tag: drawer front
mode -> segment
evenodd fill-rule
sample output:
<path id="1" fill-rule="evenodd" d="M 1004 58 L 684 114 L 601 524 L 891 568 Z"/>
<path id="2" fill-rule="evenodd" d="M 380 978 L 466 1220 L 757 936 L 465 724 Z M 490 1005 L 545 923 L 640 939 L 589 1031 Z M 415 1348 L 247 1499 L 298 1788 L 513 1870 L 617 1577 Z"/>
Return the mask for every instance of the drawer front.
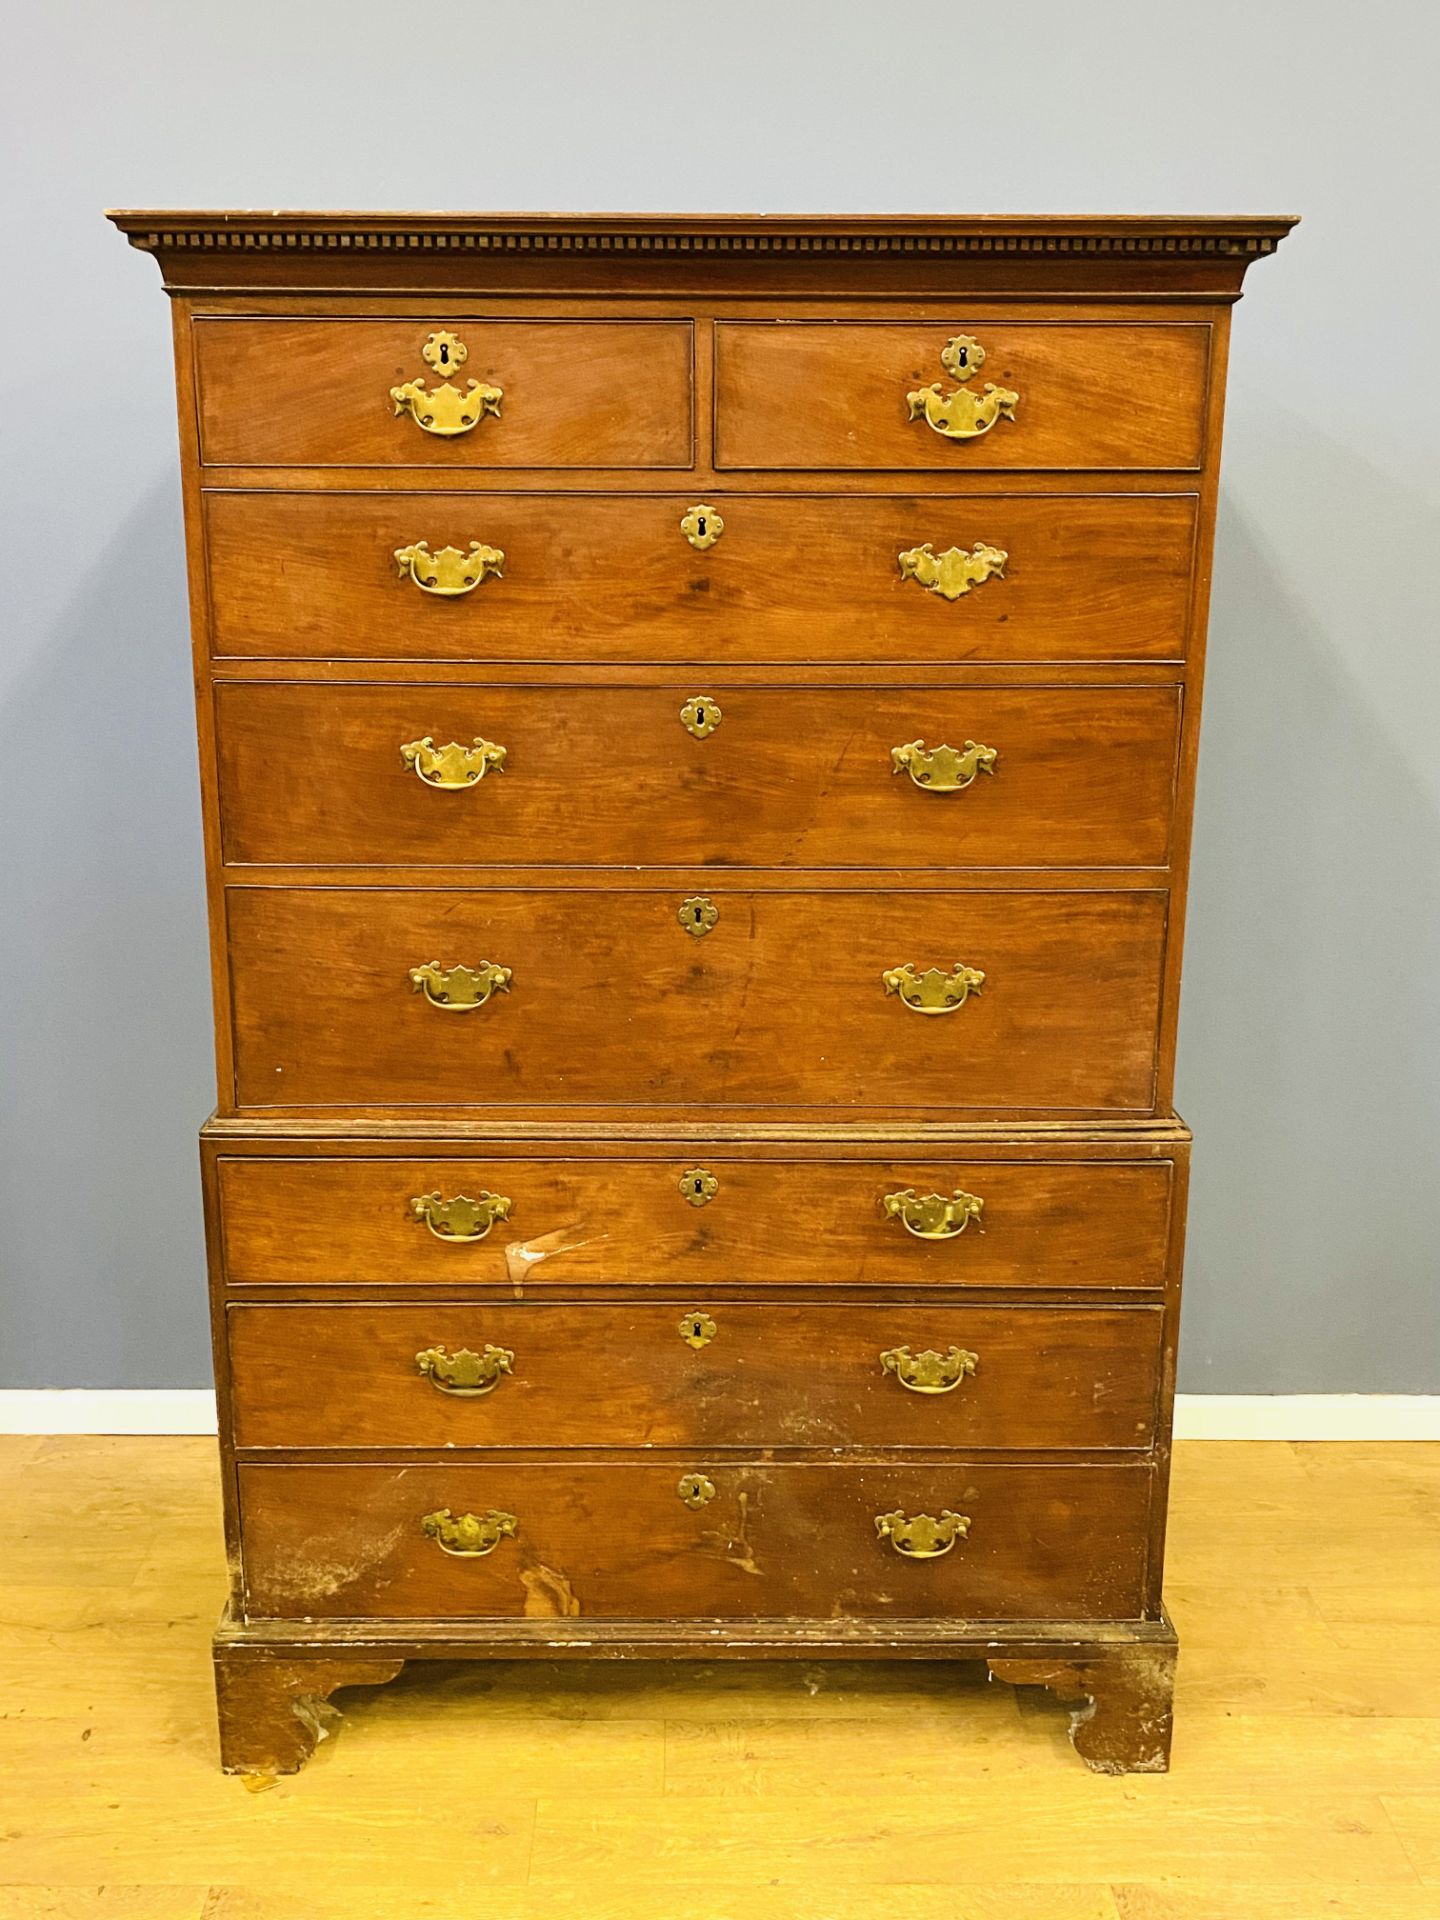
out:
<path id="1" fill-rule="evenodd" d="M 1179 738 L 1179 689 L 733 688 L 698 679 L 661 688 L 223 684 L 215 690 L 224 855 L 232 863 L 405 866 L 526 865 L 815 867 L 1118 867 L 1166 863 Z"/>
<path id="2" fill-rule="evenodd" d="M 594 661 L 888 661 L 1178 659 L 1185 655 L 1198 505 L 1193 495 L 704 496 L 721 513 L 723 535 L 705 549 L 689 545 L 679 524 L 700 495 L 250 493 L 209 491 L 204 500 L 213 651 L 220 657 Z M 432 555 L 486 546 L 505 555 L 466 591 L 431 591 L 394 558 L 422 543 Z M 978 545 L 1006 555 L 1004 566 L 963 564 Z M 465 572 L 433 576 L 437 586 L 464 586 Z M 901 553 L 921 555 L 902 571 Z"/>
<path id="3" fill-rule="evenodd" d="M 1211 329 L 1197 324 L 1030 323 L 976 320 L 962 324 L 724 322 L 716 325 L 716 467 L 732 469 L 1013 470 L 1196 470 L 1202 465 Z M 951 430 L 967 431 L 968 395 L 982 397 L 988 384 L 1008 396 L 1007 411 L 972 437 L 950 437 Z M 985 354 L 978 373 L 941 363 L 950 340 L 974 335 Z"/>
<path id="4" fill-rule="evenodd" d="M 1162 1287 L 1166 1275 L 1172 1184 L 1170 1162 L 736 1160 L 704 1144 L 676 1160 L 220 1157 L 216 1177 L 225 1276 L 232 1286 L 504 1288 L 528 1296 L 582 1285 L 690 1287 L 701 1304 L 715 1288 L 829 1284 L 924 1288 L 983 1287 L 1113 1290 Z M 983 1202 L 973 1219 L 957 1194 Z"/>
<path id="5" fill-rule="evenodd" d="M 1091 1619 L 1137 1617 L 1142 1610 L 1151 1470 L 1148 1464 L 1028 1467 L 972 1464 L 735 1466 L 701 1458 L 664 1465 L 351 1465 L 244 1465 L 238 1472 L 247 1609 L 252 1617 L 362 1618 L 576 1616 L 603 1618 L 918 1617 Z M 939 1557 L 905 1559 L 875 1525 L 879 1516 L 942 1521 L 947 1512 L 970 1524 Z M 496 1544 L 478 1557 L 457 1557 L 422 1529 L 427 1516 L 513 1519 L 514 1532 L 468 1528 L 457 1539 Z M 715 1496 L 695 1509 L 676 1490 L 686 1472 L 705 1476 Z"/>
<path id="6" fill-rule="evenodd" d="M 216 318 L 196 320 L 193 330 L 202 462 L 210 465 L 435 467 L 462 469 L 687 467 L 693 463 L 692 328 L 688 321 L 445 321 Z M 432 431 L 419 422 L 440 389 L 471 397 L 449 411 L 475 424 L 455 432 Z M 463 365 L 446 367 L 423 357 L 428 342 L 450 328 L 466 352 Z M 437 426 L 456 425 L 438 405 L 432 416 Z M 499 394 L 482 407 L 475 394 Z"/>
<path id="7" fill-rule="evenodd" d="M 1153 1437 L 1161 1318 L 1159 1308 L 1099 1309 L 714 1304 L 714 1312 L 674 1299 L 661 1303 L 521 1305 L 513 1299 L 418 1306 L 232 1306 L 228 1312 L 236 1445 L 243 1448 L 623 1447 L 1093 1449 L 1146 1447 Z"/>
<path id="8" fill-rule="evenodd" d="M 235 887 L 228 894 L 238 1100 L 241 1106 L 466 1106 L 533 1102 L 811 1104 L 862 1109 L 1151 1109 L 1166 920 L 1164 892 L 942 891 L 744 893 L 737 890 L 405 890 Z M 951 1010 L 931 1015 L 906 1004 L 949 998 Z M 442 994 L 469 1006 L 432 1004 Z"/>

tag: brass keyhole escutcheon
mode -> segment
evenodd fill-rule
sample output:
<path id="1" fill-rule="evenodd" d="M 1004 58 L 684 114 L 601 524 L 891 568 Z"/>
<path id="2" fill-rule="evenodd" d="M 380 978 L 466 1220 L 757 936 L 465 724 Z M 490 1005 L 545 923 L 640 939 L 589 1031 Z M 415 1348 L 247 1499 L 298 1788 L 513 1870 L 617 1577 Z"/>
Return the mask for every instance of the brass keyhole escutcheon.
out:
<path id="1" fill-rule="evenodd" d="M 705 739 L 718 728 L 723 718 L 722 712 L 715 700 L 702 696 L 695 696 L 685 702 L 680 711 L 680 718 L 686 730 L 698 739 Z"/>
<path id="2" fill-rule="evenodd" d="M 687 542 L 694 548 L 701 551 L 707 550 L 718 541 L 724 530 L 724 520 L 713 506 L 702 503 L 690 508 L 682 518 L 680 528 Z"/>
<path id="3" fill-rule="evenodd" d="M 685 1315 L 679 1325 L 680 1336 L 691 1348 L 698 1350 L 709 1344 L 715 1337 L 718 1330 L 716 1322 L 707 1314 L 700 1310 L 693 1310 Z"/>
<path id="4" fill-rule="evenodd" d="M 679 1192 L 692 1207 L 700 1208 L 708 1204 L 718 1191 L 718 1178 L 707 1169 L 697 1167 L 684 1171 L 679 1182 Z"/>
<path id="5" fill-rule="evenodd" d="M 695 938 L 705 937 L 717 923 L 719 916 L 719 908 L 705 896 L 694 896 L 683 901 L 677 911 L 677 919 L 688 934 Z"/>
<path id="6" fill-rule="evenodd" d="M 690 1473 L 682 1477 L 677 1486 L 678 1496 L 685 1505 L 693 1510 L 703 1507 L 716 1497 L 716 1487 L 708 1477 L 701 1473 Z"/>
<path id="7" fill-rule="evenodd" d="M 422 357 L 435 373 L 447 375 L 462 366 L 468 359 L 468 347 L 453 334 L 443 329 L 429 335 L 421 349 Z"/>
<path id="8" fill-rule="evenodd" d="M 942 364 L 955 379 L 963 383 L 979 372 L 986 359 L 986 351 L 973 336 L 959 335 L 951 339 L 941 353 L 940 357 Z"/>

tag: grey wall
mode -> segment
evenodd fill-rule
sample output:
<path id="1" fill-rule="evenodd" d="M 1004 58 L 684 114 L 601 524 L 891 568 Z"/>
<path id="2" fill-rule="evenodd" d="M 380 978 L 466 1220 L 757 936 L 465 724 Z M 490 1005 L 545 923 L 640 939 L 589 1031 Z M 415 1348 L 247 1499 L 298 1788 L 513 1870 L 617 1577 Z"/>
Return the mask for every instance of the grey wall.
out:
<path id="1" fill-rule="evenodd" d="M 1431 81 L 1440 59 L 1440 10 L 1413 4 L 1015 0 L 997 10 L 864 0 L 701 7 L 588 0 L 388 6 L 373 0 L 10 1 L 5 35 L 3 402 L 5 618 L 0 640 L 0 1379 L 7 1385 L 197 1385 L 208 1379 L 194 1132 L 212 1103 L 205 941 L 166 307 L 155 269 L 101 222 L 105 204 L 695 210 L 1301 211 L 1307 222 L 1274 260 L 1257 266 L 1237 317 L 1182 1041 L 1181 1106 L 1199 1134 L 1182 1384 L 1215 1391 L 1440 1390 L 1440 663 L 1435 388 L 1437 166 Z"/>

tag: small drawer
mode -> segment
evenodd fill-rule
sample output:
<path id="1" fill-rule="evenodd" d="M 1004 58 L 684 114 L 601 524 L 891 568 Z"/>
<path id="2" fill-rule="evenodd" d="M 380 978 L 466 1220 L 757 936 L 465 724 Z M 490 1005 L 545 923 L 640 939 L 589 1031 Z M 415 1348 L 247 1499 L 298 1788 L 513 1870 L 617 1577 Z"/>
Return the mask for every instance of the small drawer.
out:
<path id="1" fill-rule="evenodd" d="M 711 1303 L 539 1304 L 502 1300 L 390 1306 L 232 1305 L 227 1312 L 236 1447 L 281 1449 L 605 1447 L 1087 1449 L 1144 1449 L 1153 1438 L 1160 1346 L 1160 1309 L 954 1307 L 908 1303 L 882 1306 Z"/>
<path id="2" fill-rule="evenodd" d="M 249 1111 L 278 1107 L 494 1107 L 533 1103 L 797 1105 L 922 1115 L 928 1110 L 1153 1111 L 1168 896 L 1163 890 L 1009 891 L 985 888 L 749 891 L 702 882 L 643 890 L 230 887 L 227 892 L 238 1104 Z"/>
<path id="3" fill-rule="evenodd" d="M 1186 654 L 1197 509 L 1195 495 L 731 495 L 709 489 L 685 494 L 208 491 L 203 500 L 212 651 L 217 657 L 384 660 L 659 662 L 803 660 L 816 662 L 1180 660 Z M 703 534 L 690 510 L 710 509 Z"/>
<path id="4" fill-rule="evenodd" d="M 570 865 L 592 867 L 957 868 L 1164 867 L 1168 857 L 1181 713 L 1179 689 L 1096 688 L 740 687 L 702 676 L 656 688 L 221 683 L 215 690 L 223 855 L 230 863 L 414 868 Z"/>
<path id="5" fill-rule="evenodd" d="M 1051 1157 L 1021 1161 L 975 1155 L 966 1159 L 747 1159 L 711 1142 L 670 1160 L 351 1156 L 300 1160 L 277 1155 L 216 1155 L 216 1191 L 224 1274 L 231 1287 L 502 1289 L 523 1299 L 573 1288 L 617 1285 L 690 1289 L 701 1303 L 719 1289 L 828 1285 L 939 1288 L 1077 1289 L 1094 1295 L 1164 1286 L 1175 1168 L 1169 1160 L 1127 1162 Z"/>
<path id="6" fill-rule="evenodd" d="M 682 468 L 693 463 L 693 339 L 689 321 L 452 321 L 203 318 L 193 324 L 202 463 L 270 467 L 607 468 Z"/>
<path id="7" fill-rule="evenodd" d="M 1197 470 L 1205 458 L 1204 417 L 1209 373 L 1210 328 L 1203 324 L 1042 323 L 958 317 L 953 323 L 727 321 L 716 325 L 716 466 L 723 469 L 1016 471 Z"/>
<path id="8" fill-rule="evenodd" d="M 702 1457 L 663 1464 L 528 1464 L 243 1464 L 238 1471 L 244 1584 L 249 1617 L 360 1618 L 825 1618 L 1099 1619 L 1139 1617 L 1144 1603 L 1148 1515 L 1153 1472 L 1148 1463 L 1059 1466 L 983 1465 L 967 1459 L 899 1465 L 731 1465 Z"/>

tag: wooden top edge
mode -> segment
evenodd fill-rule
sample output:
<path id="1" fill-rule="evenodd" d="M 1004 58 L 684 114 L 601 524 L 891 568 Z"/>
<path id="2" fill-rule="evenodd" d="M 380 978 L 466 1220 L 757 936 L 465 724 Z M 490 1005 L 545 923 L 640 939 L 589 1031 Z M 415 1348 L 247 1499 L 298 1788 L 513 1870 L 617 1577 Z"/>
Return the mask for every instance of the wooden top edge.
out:
<path id="1" fill-rule="evenodd" d="M 723 1119 L 657 1122 L 629 1115 L 599 1122 L 571 1118 L 474 1120 L 439 1118 L 392 1120 L 240 1118 L 214 1114 L 201 1127 L 201 1139 L 224 1141 L 355 1141 L 385 1147 L 404 1141 L 485 1142 L 555 1146 L 578 1143 L 621 1146 L 628 1143 L 760 1145 L 995 1145 L 1117 1143 L 1189 1143 L 1191 1131 L 1177 1114 L 1119 1121 L 1001 1123 L 996 1121 L 908 1122 L 903 1125 L 861 1121 L 818 1123 L 803 1119 L 736 1122 Z"/>
<path id="2" fill-rule="evenodd" d="M 981 253 L 1256 257 L 1271 252 L 1297 222 L 1298 216 L 982 215 L 575 214 L 265 210 L 111 209 L 106 216 L 142 251 L 379 251 L 706 253 Z"/>

